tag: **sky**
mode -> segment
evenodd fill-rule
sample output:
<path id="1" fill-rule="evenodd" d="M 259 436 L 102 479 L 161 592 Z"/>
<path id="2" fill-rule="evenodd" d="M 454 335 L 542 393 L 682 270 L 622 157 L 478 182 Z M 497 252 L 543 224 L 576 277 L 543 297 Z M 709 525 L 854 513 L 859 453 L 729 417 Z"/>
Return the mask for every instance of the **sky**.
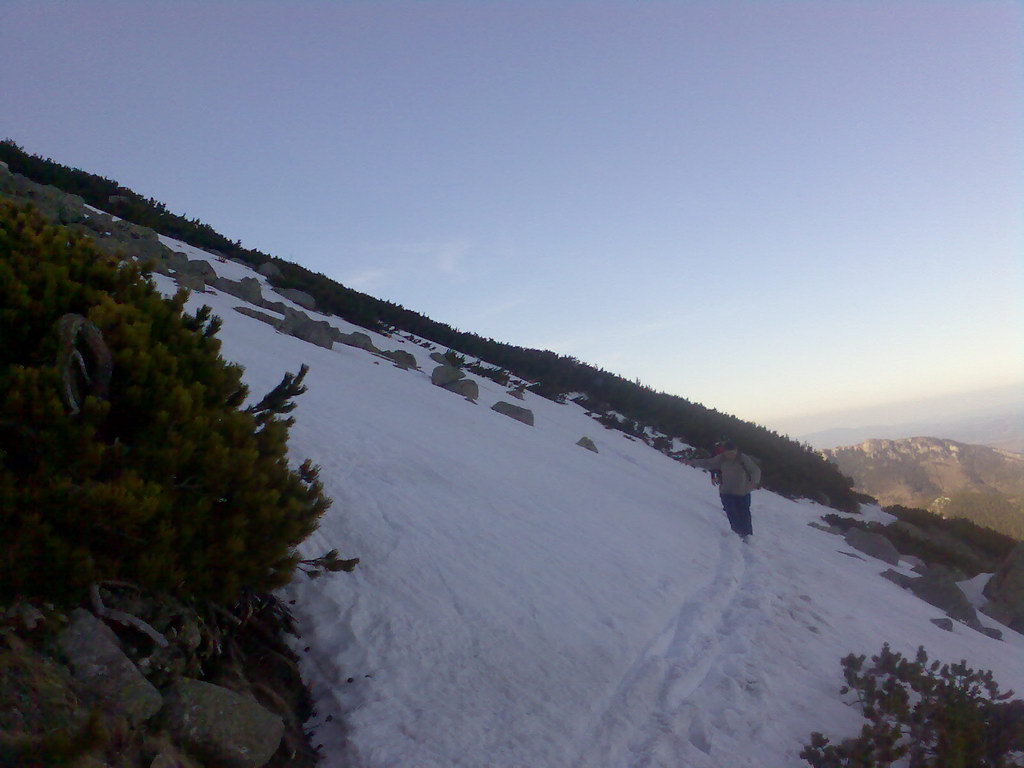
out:
<path id="1" fill-rule="evenodd" d="M 1024 41 L 1024 9 L 1017 2 L 502 2 L 28 2 L 0 1 L 0 134 L 37 153 L 118 181 L 251 247 L 301 264 L 350 286 L 485 338 L 567 354 L 642 383 L 783 431 L 811 414 L 870 412 L 872 408 L 1019 385 L 1024 400 Z"/>

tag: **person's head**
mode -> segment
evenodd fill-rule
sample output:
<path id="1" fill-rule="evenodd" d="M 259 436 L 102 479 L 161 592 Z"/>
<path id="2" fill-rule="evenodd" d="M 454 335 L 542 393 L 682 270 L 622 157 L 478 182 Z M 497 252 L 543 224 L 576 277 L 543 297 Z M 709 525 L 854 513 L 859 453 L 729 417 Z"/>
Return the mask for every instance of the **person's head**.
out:
<path id="1" fill-rule="evenodd" d="M 729 458 L 734 458 L 738 453 L 738 449 L 734 442 L 727 440 L 722 444 L 723 450 L 723 454 Z"/>

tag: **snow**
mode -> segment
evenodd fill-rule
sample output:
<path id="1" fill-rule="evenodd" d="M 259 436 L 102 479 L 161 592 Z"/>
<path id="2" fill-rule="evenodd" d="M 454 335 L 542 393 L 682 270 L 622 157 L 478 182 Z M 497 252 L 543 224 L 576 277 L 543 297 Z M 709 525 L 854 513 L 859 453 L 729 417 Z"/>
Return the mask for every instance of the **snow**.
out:
<path id="1" fill-rule="evenodd" d="M 495 768 L 746 767 L 802 765 L 798 755 L 813 729 L 841 739 L 859 730 L 860 713 L 840 698 L 841 658 L 849 652 L 875 654 L 885 642 L 910 655 L 923 643 L 931 657 L 993 670 L 1003 688 L 1024 689 L 1024 637 L 1005 629 L 1001 643 L 958 624 L 948 633 L 929 622 L 942 613 L 878 575 L 889 566 L 848 549 L 840 538 L 808 526 L 829 509 L 757 490 L 753 503 L 755 538 L 747 545 L 731 534 L 708 476 L 592 420 L 574 403 L 559 405 L 529 393 L 521 404 L 536 413 L 533 428 L 490 410 L 506 389 L 480 376 L 478 404 L 429 384 L 430 351 L 399 337 L 372 336 L 380 349 L 403 348 L 417 357 L 423 371 L 404 371 L 360 349 L 336 344 L 332 351 L 308 344 L 231 310 L 240 300 L 213 292 L 190 297 L 190 310 L 207 303 L 224 319 L 222 355 L 242 365 L 254 399 L 304 363 L 311 365 L 289 444 L 293 461 L 312 458 L 334 503 L 302 551 L 312 557 L 337 547 L 342 557 L 362 559 L 354 573 L 297 582 L 287 590 L 302 630 L 302 666 L 318 705 L 316 739 L 324 744 L 325 768 L 491 766 Z M 205 256 L 224 277 L 259 276 L 240 265 Z M 593 438 L 598 455 L 574 445 L 583 434 Z M 158 288 L 172 295 L 174 282 L 155 274 Z M 333 316 L 327 319 L 346 332 L 361 330 Z"/>

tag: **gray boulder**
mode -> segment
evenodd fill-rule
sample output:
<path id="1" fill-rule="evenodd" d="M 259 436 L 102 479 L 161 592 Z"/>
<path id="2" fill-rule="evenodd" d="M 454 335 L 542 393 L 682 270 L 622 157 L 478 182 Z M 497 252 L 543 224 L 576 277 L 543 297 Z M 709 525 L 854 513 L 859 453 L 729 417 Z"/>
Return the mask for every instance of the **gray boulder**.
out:
<path id="1" fill-rule="evenodd" d="M 291 311 L 277 327 L 282 332 L 308 342 L 327 349 L 332 349 L 334 340 L 333 327 L 326 321 L 313 320 L 301 312 Z"/>
<path id="2" fill-rule="evenodd" d="M 981 626 L 975 610 L 965 595 L 953 579 L 943 575 L 925 575 L 911 581 L 908 586 L 909 590 L 918 597 L 928 603 L 943 610 L 949 617 L 963 622 L 976 629 L 980 630 Z"/>
<path id="3" fill-rule="evenodd" d="M 262 289 L 260 283 L 256 278 L 246 277 L 236 281 L 221 277 L 210 281 L 211 285 L 217 289 L 241 299 L 251 304 L 259 306 L 262 301 Z"/>
<path id="4" fill-rule="evenodd" d="M 493 405 L 491 409 L 530 426 L 534 426 L 534 415 L 532 410 L 502 401 L 498 401 Z"/>
<path id="5" fill-rule="evenodd" d="M 267 763 L 278 748 L 284 729 L 283 721 L 252 700 L 220 686 L 186 678 L 178 681 L 168 694 L 163 718 L 168 729 L 183 745 L 209 763 L 227 768 L 259 768 Z"/>
<path id="6" fill-rule="evenodd" d="M 183 271 L 187 270 L 189 262 L 187 255 L 184 252 L 177 251 L 173 252 L 167 257 L 166 262 L 168 267 L 176 271 Z"/>
<path id="7" fill-rule="evenodd" d="M 892 565 L 898 565 L 900 556 L 894 545 L 883 535 L 852 527 L 845 535 L 846 542 L 855 549 Z"/>
<path id="8" fill-rule="evenodd" d="M 184 270 L 189 273 L 203 276 L 204 279 L 211 280 L 217 277 L 216 271 L 209 262 L 203 259 L 194 259 L 189 260 Z"/>
<path id="9" fill-rule="evenodd" d="M 479 397 L 479 387 L 476 381 L 466 378 L 443 384 L 442 388 L 463 396 L 467 399 L 475 402 Z"/>
<path id="10" fill-rule="evenodd" d="M 235 306 L 234 310 L 242 314 L 264 322 L 277 328 L 281 324 L 281 320 L 273 316 L 248 306 Z"/>
<path id="11" fill-rule="evenodd" d="M 938 627 L 946 631 L 952 632 L 953 628 L 953 621 L 948 618 L 937 618 L 929 620 Z"/>
<path id="12" fill-rule="evenodd" d="M 380 352 L 383 356 L 394 361 L 397 366 L 405 370 L 414 369 L 418 369 L 419 367 L 415 356 L 408 352 L 403 350 L 392 350 Z"/>
<path id="13" fill-rule="evenodd" d="M 446 364 L 435 367 L 431 374 L 431 382 L 436 386 L 444 387 L 465 377 L 465 375 L 462 370 Z"/>
<path id="14" fill-rule="evenodd" d="M 983 608 L 983 612 L 1018 632 L 1024 633 L 1024 542 L 1017 544 L 985 586 L 983 593 L 988 600 Z"/>
<path id="15" fill-rule="evenodd" d="M 316 311 L 317 307 L 315 301 L 312 296 L 302 291 L 295 289 L 274 289 L 281 295 L 297 304 L 307 310 Z"/>
<path id="16" fill-rule="evenodd" d="M 279 268 L 271 262 L 269 260 L 258 267 L 258 273 L 269 278 L 280 276 L 281 272 Z"/>
<path id="17" fill-rule="evenodd" d="M 595 453 L 599 453 L 596 445 L 590 437 L 584 436 L 577 441 L 576 445 L 580 446 Z"/>
<path id="18" fill-rule="evenodd" d="M 442 365 L 451 365 L 447 358 L 441 353 L 434 351 L 429 355 L 430 359 Z"/>
<path id="19" fill-rule="evenodd" d="M 187 272 L 179 272 L 174 275 L 174 279 L 179 287 L 188 289 L 195 292 L 205 292 L 206 286 L 205 280 L 202 276 Z"/>
<path id="20" fill-rule="evenodd" d="M 339 331 L 335 330 L 333 335 L 335 339 L 347 345 L 359 348 L 373 353 L 380 354 L 381 352 L 375 345 L 369 335 L 361 332 L 354 332 L 350 334 L 345 334 Z"/>
<path id="21" fill-rule="evenodd" d="M 59 646 L 70 661 L 74 678 L 88 690 L 94 691 L 134 723 L 143 722 L 158 712 L 163 704 L 162 697 L 121 650 L 118 638 L 105 624 L 88 611 L 77 608 L 71 615 L 71 623 L 59 637 Z"/>

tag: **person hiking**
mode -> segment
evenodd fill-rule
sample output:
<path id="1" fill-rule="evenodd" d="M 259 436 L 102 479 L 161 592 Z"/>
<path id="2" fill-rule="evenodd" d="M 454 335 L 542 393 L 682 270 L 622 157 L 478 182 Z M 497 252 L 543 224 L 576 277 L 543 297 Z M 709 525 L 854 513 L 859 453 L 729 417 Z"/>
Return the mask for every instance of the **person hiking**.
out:
<path id="1" fill-rule="evenodd" d="M 722 505 L 733 531 L 745 541 L 753 535 L 751 513 L 751 492 L 760 486 L 761 469 L 754 460 L 739 451 L 734 442 L 728 441 L 723 444 L 723 453 L 708 459 L 683 461 L 689 466 L 711 470 L 719 470 L 721 474 L 719 489 Z"/>
<path id="2" fill-rule="evenodd" d="M 726 438 L 723 438 L 715 443 L 712 449 L 712 457 L 718 456 L 724 452 L 725 448 Z M 712 486 L 720 486 L 721 482 L 721 471 L 718 469 L 712 469 L 710 472 L 710 478 Z"/>

